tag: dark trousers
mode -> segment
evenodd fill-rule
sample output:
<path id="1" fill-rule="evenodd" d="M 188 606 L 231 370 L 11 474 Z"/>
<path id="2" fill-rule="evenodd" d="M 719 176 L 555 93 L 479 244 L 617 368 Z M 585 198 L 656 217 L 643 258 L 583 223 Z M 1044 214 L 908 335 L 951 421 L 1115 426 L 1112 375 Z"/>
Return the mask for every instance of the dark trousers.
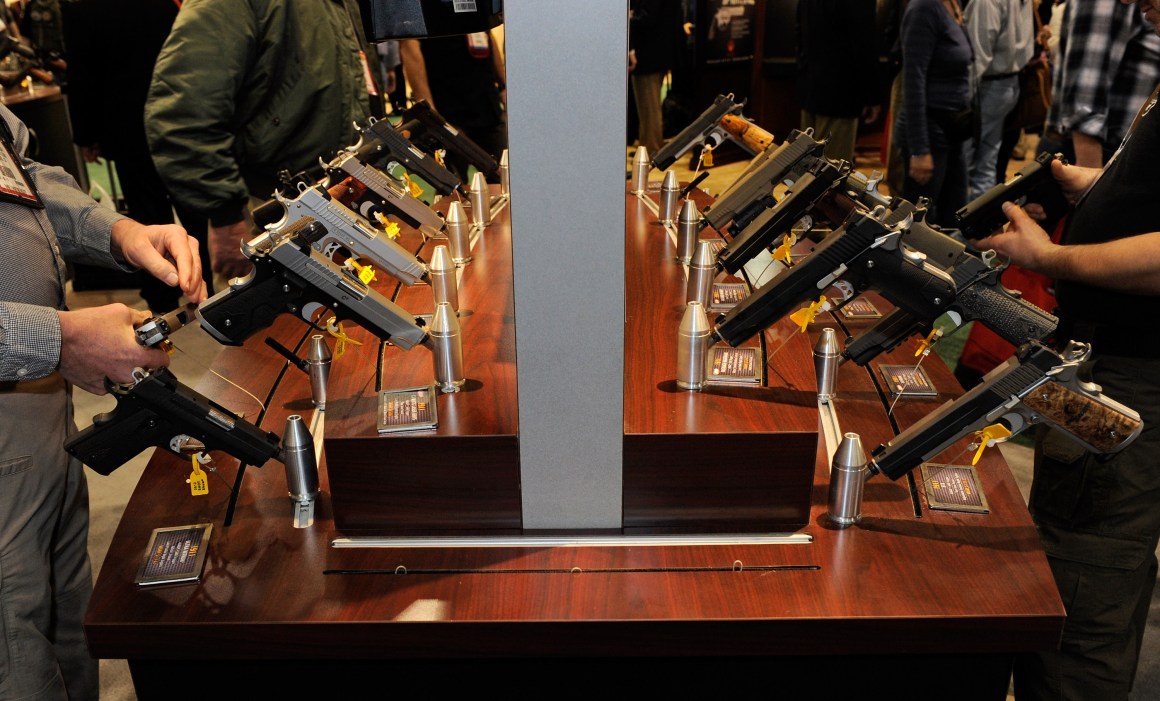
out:
<path id="1" fill-rule="evenodd" d="M 1106 395 L 1140 412 L 1145 429 L 1126 449 L 1110 457 L 1091 454 L 1059 431 L 1041 429 L 1037 437 L 1034 473 L 1029 506 L 1042 540 L 1067 614 L 1060 650 L 1020 656 L 1015 664 L 1014 685 L 1018 701 L 1045 699 L 1097 699 L 1107 701 L 1127 699 L 1135 674 L 1157 572 L 1156 550 L 1160 532 L 1160 382 L 1156 359 L 1103 356 L 1081 367 L 1081 379 L 1090 379 L 1100 385 Z"/>

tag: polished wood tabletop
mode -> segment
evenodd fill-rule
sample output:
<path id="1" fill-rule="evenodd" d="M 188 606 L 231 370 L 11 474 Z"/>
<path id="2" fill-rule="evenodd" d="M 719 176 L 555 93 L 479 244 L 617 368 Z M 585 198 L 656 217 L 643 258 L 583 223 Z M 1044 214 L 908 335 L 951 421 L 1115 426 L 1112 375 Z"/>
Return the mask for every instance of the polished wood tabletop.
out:
<path id="1" fill-rule="evenodd" d="M 913 473 L 894 482 L 878 475 L 866 483 L 861 523 L 840 529 L 826 516 L 830 463 L 820 432 L 811 350 L 823 324 L 847 335 L 858 329 L 831 317 L 804 333 L 777 324 L 766 332 L 766 348 L 780 348 L 764 387 L 705 394 L 674 390 L 671 369 L 660 360 L 638 373 L 626 369 L 625 529 L 614 533 L 537 533 L 519 529 L 518 465 L 495 460 L 518 438 L 518 419 L 507 411 L 515 391 L 511 328 L 510 222 L 502 216 L 476 241 L 475 258 L 460 274 L 465 358 L 479 352 L 488 360 L 465 360 L 471 390 L 439 397 L 440 429 L 404 444 L 375 430 L 375 390 L 433 380 L 429 350 L 381 347 L 356 327 L 347 331 L 362 344 L 335 358 L 322 441 L 349 442 L 350 451 L 325 451 L 313 526 L 295 529 L 282 463 L 242 468 L 223 454 L 206 497 L 189 495 L 187 461 L 158 450 L 133 493 L 103 564 L 84 627 L 96 657 L 127 658 L 142 680 L 150 669 L 173 674 L 189 656 L 223 665 L 275 660 L 336 664 L 358 660 L 488 660 L 622 658 L 794 660 L 778 669 L 787 675 L 822 669 L 840 657 L 986 659 L 994 663 L 989 688 L 997 690 L 1010 653 L 1055 647 L 1065 615 L 1039 541 L 1012 474 L 997 450 L 986 451 L 976 468 L 990 508 L 987 514 L 931 510 Z M 263 343 L 267 334 L 300 353 L 313 328 L 285 314 L 264 333 L 220 354 L 217 370 L 266 402 L 261 411 L 238 389 L 211 375 L 196 389 L 280 435 L 290 413 L 313 419 L 308 377 Z M 635 194 L 626 193 L 627 273 L 643 281 L 627 288 L 625 354 L 669 354 L 683 294 L 678 265 L 661 249 L 667 237 Z M 932 356 L 923 364 L 938 395 L 893 402 L 876 366 L 914 362 L 912 348 L 899 348 L 864 367 L 842 364 L 834 406 L 844 432 L 858 432 L 867 451 L 961 392 L 949 370 Z M 153 528 L 214 523 L 205 572 L 197 583 L 157 588 L 133 584 Z M 804 470 L 803 523 L 792 529 L 722 531 L 731 518 L 718 495 L 735 494 L 746 508 L 760 502 L 744 495 L 747 479 L 789 505 L 797 500 L 775 491 L 770 473 L 790 479 Z M 376 530 L 341 528 L 333 476 L 347 468 L 330 462 L 358 451 L 359 477 L 369 494 L 353 506 L 360 519 L 379 519 L 394 537 L 413 531 L 426 539 L 387 539 L 378 547 L 334 547 L 333 542 Z M 673 430 L 685 436 L 692 451 L 704 451 L 708 439 L 716 459 L 699 467 L 664 449 L 651 460 L 628 449 L 632 432 L 654 435 Z M 446 535 L 477 536 L 466 544 L 446 543 L 433 525 L 444 511 L 452 516 Z M 421 315 L 423 290 L 415 287 L 398 296 L 405 309 Z M 733 522 L 750 525 L 777 521 L 766 513 L 749 513 Z M 665 483 L 667 467 L 676 464 L 683 495 Z M 724 418 L 711 416 L 732 400 L 748 408 Z M 666 528 L 641 516 L 654 506 L 669 518 Z M 386 493 L 392 490 L 430 500 L 406 504 Z M 693 513 L 701 509 L 712 527 L 698 531 Z M 672 537 L 724 535 L 713 543 Z M 425 460 L 421 439 L 443 457 Z M 717 481 L 713 496 L 689 493 Z M 442 502 L 431 490 L 440 482 L 450 495 Z M 376 469 L 389 489 L 374 485 Z M 650 489 L 665 496 L 650 504 Z M 434 244 L 415 239 L 416 251 Z"/>

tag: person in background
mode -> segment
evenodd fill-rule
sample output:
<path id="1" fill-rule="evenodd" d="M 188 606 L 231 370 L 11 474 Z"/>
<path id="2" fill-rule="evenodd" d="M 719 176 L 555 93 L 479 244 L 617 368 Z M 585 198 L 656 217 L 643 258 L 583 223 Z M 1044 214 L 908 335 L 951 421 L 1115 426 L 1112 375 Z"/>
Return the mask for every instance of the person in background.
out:
<path id="1" fill-rule="evenodd" d="M 998 155 L 996 169 L 996 180 L 1005 179 L 1011 160 L 1024 160 L 1034 153 L 1034 147 L 1043 131 L 1044 123 L 1024 128 L 1014 122 L 1019 109 L 1017 109 L 1010 113 L 1004 125 L 1003 138 Z M 1055 43 L 1053 39 L 1053 32 L 1050 25 L 1056 5 L 1050 0 L 1033 0 L 1035 6 L 1037 30 L 1032 62 L 1041 58 L 1053 65 L 1054 61 L 1050 55 L 1049 46 Z M 1062 7 L 1058 11 L 1062 15 Z"/>
<path id="2" fill-rule="evenodd" d="M 469 34 L 399 40 L 404 75 L 414 101 L 425 100 L 437 114 L 498 160 L 507 146 L 506 111 L 506 65 L 501 41 L 490 31 Z M 466 182 L 468 162 L 457 154 L 447 153 L 447 166 Z"/>
<path id="3" fill-rule="evenodd" d="M 379 82 L 382 86 L 392 113 L 401 113 L 406 107 L 406 94 L 405 79 L 402 74 L 402 66 L 398 40 L 387 40 L 376 44 L 382 71 L 382 75 Z"/>
<path id="4" fill-rule="evenodd" d="M 93 585 L 88 549 L 88 489 L 82 464 L 64 451 L 64 441 L 77 429 L 72 417 L 72 387 L 103 396 L 106 382 L 131 383 L 135 369 L 170 365 L 166 351 L 139 346 L 133 329 L 150 316 L 119 303 L 73 311 L 65 308 L 66 260 L 126 270 L 142 269 L 182 291 L 194 303 L 206 298 L 196 241 L 175 224 L 145 226 L 96 203 L 63 168 L 44 165 L 26 158 L 30 132 L 5 106 L 0 106 L 0 182 L 0 248 L 5 254 L 0 265 L 0 587 L 0 631 L 5 653 L 0 656 L 0 699 L 97 700 L 99 667 L 87 651 L 82 624 Z"/>
<path id="5" fill-rule="evenodd" d="M 968 199 L 976 199 L 1007 176 L 996 172 L 999 151 L 1002 144 L 1005 120 L 1017 104 L 1019 96 L 1019 71 L 1033 57 L 1035 38 L 1034 0 L 970 0 L 964 11 L 964 25 L 971 40 L 974 57 L 972 72 L 979 113 L 979 132 L 965 144 L 969 175 Z"/>
<path id="6" fill-rule="evenodd" d="M 1120 0 L 1073 0 L 1064 6 L 1058 49 L 1058 57 L 1053 74 L 1053 101 L 1038 152 L 1061 153 L 1072 163 L 1093 168 L 1103 165 L 1122 141 L 1137 111 L 1160 80 L 1160 38 L 1152 33 L 1136 7 L 1124 5 Z"/>
<path id="7" fill-rule="evenodd" d="M 252 267 L 240 250 L 241 242 L 252 235 L 252 207 L 269 199 L 280 185 L 280 175 L 317 171 L 318 162 L 357 142 L 360 124 L 384 114 L 383 93 L 375 81 L 380 72 L 377 52 L 365 39 L 358 0 L 186 0 L 157 59 L 145 107 L 146 132 L 156 170 L 178 203 L 210 221 L 209 243 L 213 271 L 225 277 L 244 276 Z"/>
<path id="8" fill-rule="evenodd" d="M 62 5 L 69 72 L 67 91 L 73 139 L 87 163 L 99 163 L 102 157 L 114 163 L 128 216 L 145 224 L 171 224 L 175 213 L 187 232 L 198 240 L 201 265 L 209 293 L 213 293 L 213 279 L 209 254 L 207 221 L 175 202 L 154 167 L 145 133 L 144 110 L 154 64 L 179 10 L 173 2 L 140 2 L 136 0 L 73 0 Z M 152 311 L 163 314 L 179 307 L 181 291 L 145 273 L 137 273 L 141 297 Z"/>
<path id="9" fill-rule="evenodd" d="M 684 40 L 683 11 L 680 3 L 673 0 L 631 0 L 629 7 L 629 76 L 639 122 L 637 144 L 646 148 L 650 158 L 660 150 L 664 142 L 663 131 L 662 90 L 665 77 L 674 66 L 678 56 L 679 47 Z"/>
<path id="10" fill-rule="evenodd" d="M 886 91 L 878 66 L 878 52 L 874 33 L 866 29 L 876 26 L 876 0 L 798 0 L 796 21 L 798 94 L 801 105 L 801 129 L 813 128 L 815 138 L 827 140 L 825 151 L 826 157 L 854 162 L 859 123 L 871 124 L 877 120 Z"/>
<path id="11" fill-rule="evenodd" d="M 929 199 L 928 221 L 943 226 L 952 226 L 954 213 L 966 202 L 967 174 L 963 143 L 975 134 L 975 115 L 971 104 L 969 78 L 973 55 L 970 42 L 963 25 L 963 16 L 958 0 L 909 0 L 902 17 L 900 40 L 902 56 L 902 108 L 895 133 L 906 168 L 901 196 L 915 203 L 921 196 Z"/>
<path id="12" fill-rule="evenodd" d="M 1059 344 L 1074 340 L 1091 344 L 1091 355 L 1080 368 L 1080 378 L 1098 383 L 1104 394 L 1140 412 L 1144 431 L 1126 449 L 1109 456 L 1090 454 L 1063 433 L 1043 427 L 1036 434 L 1034 474 L 1028 503 L 1067 613 L 1059 649 L 1017 657 L 1013 679 L 1017 700 L 1068 699 L 1127 700 L 1132 688 L 1157 572 L 1156 548 L 1160 539 L 1160 335 L 1148 322 L 1160 297 L 1160 211 L 1153 204 L 1160 187 L 1160 114 L 1154 89 L 1112 159 L 1101 169 L 1052 162 L 1052 173 L 1072 203 L 1059 245 L 1030 217 L 1044 214 L 1036 205 L 1003 204 L 1009 223 L 1005 229 L 973 243 L 980 250 L 993 250 L 1012 263 L 1048 276 L 1055 281 Z M 1160 0 L 1139 0 L 1140 8 L 1126 7 L 1160 32 Z"/>

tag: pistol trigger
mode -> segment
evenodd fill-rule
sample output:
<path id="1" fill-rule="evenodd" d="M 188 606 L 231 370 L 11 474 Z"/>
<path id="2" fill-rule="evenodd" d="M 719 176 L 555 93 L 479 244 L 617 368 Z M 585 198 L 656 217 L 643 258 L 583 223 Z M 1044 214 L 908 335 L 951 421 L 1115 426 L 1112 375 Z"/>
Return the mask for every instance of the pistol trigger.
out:
<path id="1" fill-rule="evenodd" d="M 92 422 L 95 425 L 103 425 L 112 421 L 115 418 L 116 408 L 107 412 L 103 412 L 98 414 L 93 417 Z"/>

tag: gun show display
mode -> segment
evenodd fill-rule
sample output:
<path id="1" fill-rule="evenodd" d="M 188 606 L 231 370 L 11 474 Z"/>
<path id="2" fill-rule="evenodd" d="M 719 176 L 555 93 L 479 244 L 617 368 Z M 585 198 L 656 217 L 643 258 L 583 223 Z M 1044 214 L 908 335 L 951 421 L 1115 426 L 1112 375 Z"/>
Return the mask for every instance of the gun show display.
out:
<path id="1" fill-rule="evenodd" d="M 230 280 L 227 288 L 199 304 L 190 304 L 147 320 L 135 330 L 139 344 L 175 352 L 170 335 L 194 321 L 214 339 L 225 346 L 240 346 L 257 333 L 271 328 L 281 315 L 298 317 L 314 331 L 327 331 L 343 344 L 351 340 L 341 322 L 351 321 L 382 344 L 406 351 L 420 344 L 432 350 L 434 385 L 444 392 L 458 392 L 466 382 L 456 278 L 471 260 L 472 239 L 464 225 L 465 212 L 449 173 L 418 149 L 406 146 L 388 124 L 371 121 L 359 143 L 324 163 L 321 180 L 307 173 L 284 177 L 284 186 L 252 213 L 259 233 L 241 246 L 253 266 L 249 274 Z M 109 386 L 119 408 L 95 418 L 92 426 L 69 442 L 68 450 L 105 475 L 150 446 L 163 447 L 173 453 L 198 454 L 208 463 L 206 451 L 223 449 L 244 464 L 262 465 L 266 458 L 251 424 L 177 381 L 167 369 L 141 370 L 134 384 Z M 314 333 L 305 359 L 267 335 L 265 344 L 311 377 L 311 404 L 325 411 L 332 354 L 323 333 Z M 414 196 L 408 184 L 388 171 L 396 164 L 458 195 L 449 211 L 450 221 Z M 423 243 L 439 239 L 453 245 L 436 245 L 434 267 L 397 241 L 401 234 L 394 217 L 419 234 Z M 392 300 L 400 287 L 420 286 L 436 307 L 425 317 L 411 314 Z M 508 201 L 504 191 L 496 202 L 483 191 L 481 205 L 489 218 Z M 302 454 L 302 421 L 294 423 L 295 456 Z M 296 458 L 287 475 L 309 474 L 312 468 Z M 434 129 L 433 117 L 419 110 L 412 115 Z M 312 511 L 297 514 L 303 527 L 312 521 Z M 387 276 L 398 285 L 391 292 Z M 487 184 L 473 184 L 473 192 Z"/>
<path id="2" fill-rule="evenodd" d="M 792 318 L 803 332 L 823 312 L 837 313 L 869 292 L 893 308 L 839 346 L 831 340 L 826 379 L 831 387 L 818 400 L 827 405 L 839 362 L 849 360 L 864 368 L 916 335 L 924 338 L 915 357 L 923 357 L 942 334 L 973 322 L 981 323 L 1018 348 L 1018 353 L 967 394 L 949 401 L 874 450 L 871 458 L 856 459 L 862 448 L 858 435 L 847 435 L 832 468 L 845 484 L 833 505 L 841 528 L 856 522 L 861 481 L 875 473 L 898 479 L 967 437 L 976 435 L 980 451 L 1042 422 L 1066 432 L 1092 452 L 1108 453 L 1120 450 L 1140 433 L 1139 414 L 1101 394 L 1100 387 L 1077 381 L 1076 369 L 1087 356 L 1088 347 L 1072 342 L 1062 354 L 1050 349 L 1058 319 L 1001 284 L 1002 266 L 991 251 L 974 251 L 963 240 L 988 235 L 1005 223 L 1001 202 L 1023 202 L 1052 195 L 1051 161 L 1061 156 L 1046 154 L 956 213 L 959 230 L 943 230 L 926 222 L 927 202 L 913 203 L 878 192 L 877 176 L 865 177 L 849 163 L 826 158 L 812 135 L 796 131 L 781 145 L 771 145 L 748 165 L 741 177 L 706 208 L 698 226 L 716 230 L 722 241 L 698 239 L 687 205 L 682 211 L 673 259 L 682 264 L 687 280 L 686 307 L 677 328 L 676 387 L 700 393 L 722 383 L 712 359 L 722 344 L 741 350 L 758 340 L 760 352 L 775 353 L 788 341 L 779 330 L 777 342 L 765 338 L 782 319 Z M 739 112 L 739 107 L 720 98 L 683 137 L 669 143 L 677 154 Z M 748 292 L 709 321 L 709 291 L 718 287 L 717 276 L 743 274 L 750 278 Z M 897 365 L 899 386 L 888 388 L 891 396 L 928 394 L 929 380 L 917 365 Z M 771 255 L 785 265 L 757 279 L 746 266 L 760 256 Z M 666 188 L 663 184 L 655 216 L 663 224 L 674 218 L 675 204 L 665 205 Z M 802 250 L 796 234 L 819 232 Z M 669 170 L 664 183 L 673 192 L 677 187 Z"/>
<path id="3" fill-rule="evenodd" d="M 281 191 L 246 248 L 256 272 L 192 314 L 229 342 L 216 363 L 227 378 L 242 374 L 265 408 L 258 429 L 280 432 L 287 470 L 250 470 L 237 494 L 175 495 L 165 481 L 188 458 L 159 449 L 144 474 L 98 581 L 86 630 L 95 653 L 132 659 L 143 689 L 171 688 L 174 666 L 149 655 L 187 634 L 200 634 L 228 664 L 249 661 L 245 649 L 273 658 L 305 649 L 340 673 L 356 649 L 373 663 L 413 651 L 417 635 L 439 656 L 445 646 L 477 649 L 500 628 L 515 657 L 543 654 L 619 654 L 655 643 L 657 627 L 678 626 L 679 652 L 809 656 L 859 655 L 867 640 L 959 653 L 948 638 L 963 635 L 981 649 L 1040 649 L 1055 644 L 1064 616 L 1024 504 L 997 451 L 982 456 L 978 475 L 993 510 L 984 516 L 930 511 L 908 473 L 896 479 L 867 479 L 872 461 L 861 449 L 891 442 L 923 413 L 955 397 L 949 371 L 931 360 L 925 368 L 937 394 L 902 398 L 889 414 L 878 366 L 905 361 L 907 352 L 884 349 L 864 367 L 839 360 L 850 329 L 837 309 L 802 329 L 771 314 L 735 346 L 713 339 L 711 322 L 801 267 L 846 227 L 877 241 L 886 269 L 918 268 L 961 297 L 955 266 L 974 265 L 954 246 L 925 245 L 926 267 L 890 239 L 918 240 L 916 206 L 884 197 L 849 164 L 825 159 L 812 136 L 801 134 L 802 161 L 751 189 L 763 202 L 747 228 L 728 221 L 719 230 L 701 221 L 714 202 L 708 192 L 670 181 L 667 206 L 652 208 L 635 193 L 625 192 L 624 326 L 623 377 L 623 440 L 614 525 L 595 543 L 570 533 L 544 541 L 525 509 L 527 426 L 538 418 L 518 412 L 512 229 L 507 211 L 480 225 L 463 192 L 434 203 L 442 222 L 438 235 L 408 224 L 394 240 L 407 255 L 364 235 L 388 236 L 353 162 Z M 214 524 L 204 580 L 158 596 L 133 585 L 142 546 L 161 521 Z M 721 252 L 744 232 L 755 257 L 784 245 L 786 229 L 812 233 L 795 245 L 792 264 L 754 290 L 721 266 Z M 861 435 L 830 456 L 820 407 L 823 386 L 845 433 Z M 324 314 L 351 320 L 345 350 L 316 347 Z M 148 322 L 141 335 L 151 339 L 191 319 L 186 310 Z M 286 499 L 315 501 L 314 521 L 284 518 Z M 663 602 L 641 614 L 638 603 L 608 594 L 628 587 Z M 215 375 L 197 388 L 216 399 L 238 395 Z M 584 630 L 559 647 L 550 631 L 575 622 Z M 325 418 L 325 432 L 300 433 L 310 412 Z M 914 313 L 932 314 L 944 307 L 917 293 Z M 851 597 L 867 588 L 905 593 L 898 597 Z M 739 274 L 747 264 L 740 243 L 729 252 Z M 873 285 L 859 296 L 885 306 Z M 378 275 L 364 283 L 352 261 Z M 234 477 L 232 460 L 224 459 L 218 474 Z M 820 327 L 831 330 L 827 344 L 814 344 Z M 746 218 L 752 203 L 737 200 L 734 209 Z M 828 513 L 826 496 L 830 483 L 839 487 Z M 563 398 L 587 388 L 559 386 Z M 396 306 L 382 307 L 363 285 Z M 675 226 L 659 226 L 662 208 Z M 582 362 L 565 350 L 558 362 Z"/>

